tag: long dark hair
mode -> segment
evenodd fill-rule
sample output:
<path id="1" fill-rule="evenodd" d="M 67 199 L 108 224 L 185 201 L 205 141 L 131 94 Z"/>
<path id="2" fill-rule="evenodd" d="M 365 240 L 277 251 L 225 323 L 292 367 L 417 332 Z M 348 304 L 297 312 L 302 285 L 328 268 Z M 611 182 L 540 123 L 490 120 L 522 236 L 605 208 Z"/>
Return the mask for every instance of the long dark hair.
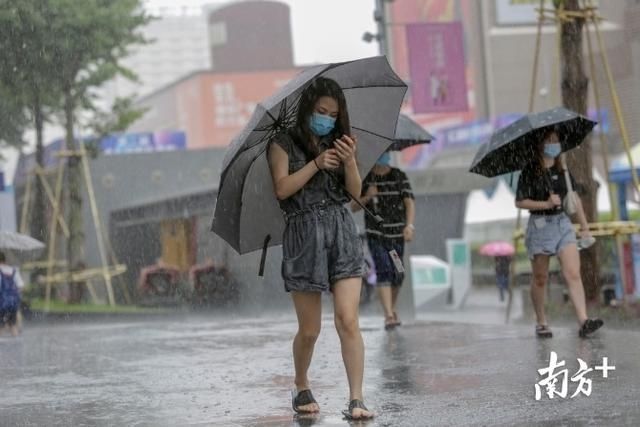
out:
<path id="1" fill-rule="evenodd" d="M 338 114 L 334 130 L 331 133 L 335 136 L 350 135 L 350 122 L 345 97 L 341 88 L 334 80 L 323 77 L 317 77 L 302 91 L 299 103 L 296 120 L 296 128 L 299 139 L 297 142 L 303 150 L 308 160 L 315 158 L 319 155 L 319 149 L 315 142 L 309 126 L 309 120 L 314 110 L 317 101 L 322 97 L 327 96 L 335 99 L 338 105 Z"/>

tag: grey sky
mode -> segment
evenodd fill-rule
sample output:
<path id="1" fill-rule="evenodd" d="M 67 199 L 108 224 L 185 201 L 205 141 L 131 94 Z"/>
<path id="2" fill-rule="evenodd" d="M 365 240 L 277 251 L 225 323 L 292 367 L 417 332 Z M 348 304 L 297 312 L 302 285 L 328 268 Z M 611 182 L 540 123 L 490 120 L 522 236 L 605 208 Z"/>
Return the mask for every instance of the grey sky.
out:
<path id="1" fill-rule="evenodd" d="M 366 43 L 362 41 L 362 34 L 366 31 L 375 32 L 375 24 L 373 20 L 373 12 L 376 0 L 277 0 L 290 6 L 294 47 L 294 59 L 297 65 L 301 65 L 318 62 L 336 62 L 376 55 L 378 51 L 376 43 Z M 198 9 L 205 5 L 230 3 L 233 1 L 207 0 L 146 0 L 149 9 L 154 9 L 163 7 L 178 9 L 185 7 L 191 9 Z"/>
<path id="2" fill-rule="evenodd" d="M 337 62 L 377 55 L 378 47 L 376 43 L 366 43 L 362 41 L 362 34 L 367 31 L 374 32 L 376 27 L 372 17 L 376 0 L 278 0 L 290 6 L 294 49 L 294 60 L 297 65 L 304 65 L 314 63 Z M 150 10 L 164 7 L 181 10 L 185 8 L 197 12 L 203 5 L 231 3 L 230 1 L 210 0 L 146 0 L 145 3 Z M 0 150 L 8 161 L 4 164 L 0 159 L 0 167 L 6 171 L 8 176 L 12 177 L 17 157 L 15 150 Z M 51 134 L 47 134 L 45 142 L 51 141 Z M 32 140 L 32 132 L 28 132 L 27 138 Z"/>

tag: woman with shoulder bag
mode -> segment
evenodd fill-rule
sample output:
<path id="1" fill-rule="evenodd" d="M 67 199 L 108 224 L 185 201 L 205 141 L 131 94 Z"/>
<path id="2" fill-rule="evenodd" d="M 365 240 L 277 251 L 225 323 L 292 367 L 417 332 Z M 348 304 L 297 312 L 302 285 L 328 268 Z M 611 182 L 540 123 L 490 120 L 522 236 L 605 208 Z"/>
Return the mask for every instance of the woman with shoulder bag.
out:
<path id="1" fill-rule="evenodd" d="M 587 316 L 584 290 L 580 272 L 580 260 L 575 232 L 569 216 L 575 214 L 580 224 L 580 247 L 585 248 L 593 244 L 594 240 L 589 231 L 587 221 L 580 200 L 574 191 L 575 183 L 560 158 L 562 150 L 556 131 L 550 127 L 542 135 L 536 151 L 537 156 L 523 169 L 519 179 L 516 197 L 516 207 L 530 211 L 525 241 L 533 272 L 531 295 L 537 320 L 535 332 L 539 338 L 552 338 L 552 332 L 548 325 L 544 311 L 545 289 L 548 279 L 549 258 L 553 255 L 557 255 L 568 287 L 570 299 L 574 305 L 579 326 L 579 337 L 585 337 L 593 333 L 603 325 L 602 319 L 591 319 Z"/>

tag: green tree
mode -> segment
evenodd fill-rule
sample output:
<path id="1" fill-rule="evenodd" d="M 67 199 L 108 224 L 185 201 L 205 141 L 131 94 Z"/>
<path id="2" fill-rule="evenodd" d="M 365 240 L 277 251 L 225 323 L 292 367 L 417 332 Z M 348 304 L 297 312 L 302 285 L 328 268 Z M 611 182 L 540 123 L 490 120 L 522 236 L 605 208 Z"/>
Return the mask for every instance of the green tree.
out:
<path id="1" fill-rule="evenodd" d="M 151 19 L 144 13 L 140 0 L 49 0 L 51 15 L 47 17 L 48 27 L 56 41 L 54 54 L 59 64 L 52 71 L 52 80 L 62 94 L 62 112 L 64 116 L 65 138 L 67 150 L 78 151 L 74 133 L 74 126 L 79 109 L 94 109 L 93 90 L 120 74 L 131 79 L 135 79 L 135 75 L 120 64 L 120 60 L 127 55 L 130 46 L 147 42 L 137 31 Z M 82 216 L 83 192 L 82 184 L 81 157 L 72 155 L 68 160 L 67 182 L 68 202 L 68 225 L 71 233 L 67 246 L 67 259 L 72 270 L 84 264 L 84 230 Z"/>
<path id="2" fill-rule="evenodd" d="M 24 101 L 11 90 L 4 85 L 0 83 L 0 149 L 10 147 L 20 149 L 24 144 L 23 135 L 25 130 L 29 125 L 29 117 Z"/>
<path id="3" fill-rule="evenodd" d="M 54 86 L 49 83 L 51 69 L 55 66 L 55 59 L 52 55 L 52 48 L 55 41 L 50 36 L 46 19 L 50 6 L 48 2 L 36 0 L 22 0 L 18 2 L 9 0 L 0 0 L 0 80 L 12 99 L 19 99 L 23 105 L 22 108 L 29 111 L 36 137 L 36 163 L 44 169 L 44 157 L 43 130 L 47 115 L 48 106 L 56 103 L 59 98 L 55 93 Z M 35 203 L 31 211 L 30 231 L 32 236 L 42 241 L 46 240 L 46 206 L 44 189 L 41 180 L 35 180 Z M 17 121 L 19 125 L 25 121 Z"/>
<path id="4" fill-rule="evenodd" d="M 132 97 L 116 98 L 109 111 L 93 110 L 93 114 L 87 126 L 91 135 L 90 139 L 87 143 L 87 149 L 92 157 L 96 157 L 100 152 L 99 142 L 103 138 L 113 133 L 122 132 L 144 115 L 147 109 L 137 108 L 134 105 L 135 99 Z"/>

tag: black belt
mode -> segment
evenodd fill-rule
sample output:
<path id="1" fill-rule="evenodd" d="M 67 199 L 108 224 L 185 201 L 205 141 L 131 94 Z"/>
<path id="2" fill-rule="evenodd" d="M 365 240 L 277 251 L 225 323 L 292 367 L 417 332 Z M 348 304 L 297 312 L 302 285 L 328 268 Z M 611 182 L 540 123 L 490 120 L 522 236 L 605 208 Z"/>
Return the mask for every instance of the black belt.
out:
<path id="1" fill-rule="evenodd" d="M 561 214 L 564 212 L 561 208 L 557 210 L 549 210 L 533 211 L 529 211 L 531 215 L 551 216 L 553 216 Z"/>

